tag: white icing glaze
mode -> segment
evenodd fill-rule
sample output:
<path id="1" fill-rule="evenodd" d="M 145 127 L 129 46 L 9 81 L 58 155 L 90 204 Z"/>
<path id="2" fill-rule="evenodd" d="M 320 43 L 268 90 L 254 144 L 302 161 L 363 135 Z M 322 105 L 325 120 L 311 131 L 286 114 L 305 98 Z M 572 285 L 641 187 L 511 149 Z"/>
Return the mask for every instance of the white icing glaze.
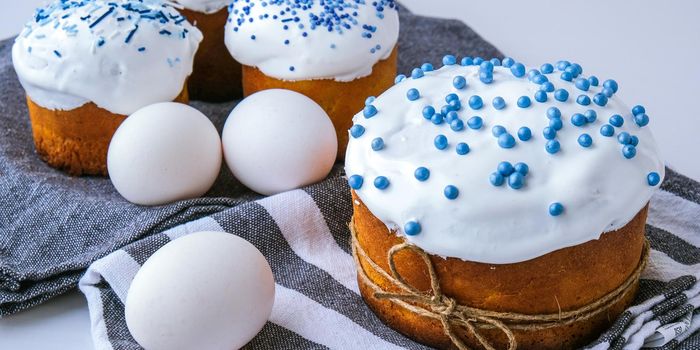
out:
<path id="1" fill-rule="evenodd" d="M 398 39 L 399 23 L 397 7 L 392 0 L 377 1 L 380 5 L 375 5 L 371 2 L 364 3 L 346 2 L 351 7 L 335 10 L 338 15 L 349 14 L 354 22 L 344 20 L 349 24 L 347 28 L 338 25 L 338 30 L 329 30 L 323 25 L 313 27 L 311 15 L 321 16 L 324 12 L 324 6 L 334 6 L 327 2 L 323 4 L 319 0 L 309 1 L 309 8 L 295 8 L 296 15 L 283 11 L 295 2 L 290 0 L 267 1 L 261 0 L 234 0 L 230 8 L 230 14 L 226 29 L 226 44 L 233 57 L 242 64 L 259 68 L 264 74 L 278 79 L 289 80 L 333 79 L 337 81 L 351 81 L 371 74 L 373 65 L 390 55 Z M 366 37 L 367 30 L 363 28 L 363 24 L 376 27 L 370 38 Z M 382 12 L 376 9 L 383 4 Z M 299 21 L 295 22 L 293 17 L 298 17 Z"/>
<path id="2" fill-rule="evenodd" d="M 180 94 L 186 79 L 192 71 L 194 55 L 202 38 L 201 32 L 190 24 L 173 8 L 156 2 L 131 0 L 117 3 L 105 0 L 85 1 L 56 0 L 45 7 L 41 8 L 16 39 L 12 51 L 13 63 L 23 87 L 34 102 L 48 109 L 72 110 L 90 102 L 115 114 L 129 115 L 144 106 L 159 102 L 171 101 Z M 162 13 L 168 20 L 162 19 L 158 13 Z"/>
<path id="3" fill-rule="evenodd" d="M 422 227 L 422 232 L 414 236 L 403 235 L 411 242 L 432 254 L 485 263 L 515 263 L 531 259 L 562 248 L 576 245 L 599 238 L 600 234 L 625 226 L 646 204 L 657 187 L 647 185 L 647 173 L 658 172 L 663 180 L 664 166 L 649 127 L 640 128 L 634 122 L 629 108 L 613 96 L 604 108 L 596 105 L 582 106 L 575 102 L 577 96 L 585 93 L 559 77 L 561 71 L 546 75 L 556 88 L 565 88 L 571 94 L 567 102 L 558 102 L 548 93 L 548 102 L 538 103 L 532 96 L 540 87 L 524 78 L 515 78 L 507 68 L 495 67 L 493 84 L 488 85 L 479 81 L 479 67 L 452 65 L 425 74 L 423 78 L 407 79 L 388 90 L 373 102 L 379 113 L 367 120 L 360 112 L 353 120 L 367 129 L 362 136 L 350 139 L 346 156 L 346 170 L 349 177 L 355 173 L 364 177 L 364 185 L 356 192 L 371 212 L 399 234 L 404 234 L 403 227 L 408 220 L 417 220 Z M 457 113 L 465 123 L 464 131 L 454 132 L 447 124 L 435 125 L 422 117 L 422 109 L 429 104 L 439 110 L 445 103 L 445 96 L 453 92 L 459 95 L 463 108 Z M 499 187 L 492 186 L 488 179 L 501 161 L 526 162 L 530 170 L 523 188 L 515 191 L 506 184 Z M 554 156 L 546 152 L 542 131 L 549 123 L 545 110 L 553 105 L 562 111 L 563 128 L 556 134 L 562 150 Z M 639 137 L 636 157 L 624 159 L 617 136 L 623 130 Z M 501 148 L 490 130 L 495 125 L 503 125 L 516 139 L 516 147 L 509 149 Z M 616 128 L 614 137 L 603 137 L 599 131 L 613 113 L 623 115 L 625 123 L 621 128 Z M 596 121 L 581 127 L 572 126 L 570 119 L 573 113 L 583 113 L 590 108 L 599 115 Z M 465 122 L 475 114 L 483 118 L 484 126 L 479 130 L 468 129 Z M 437 134 L 445 134 L 450 142 L 446 150 L 438 150 L 433 144 Z M 566 209 L 561 216 L 549 216 L 548 207 L 553 202 L 561 202 Z M 430 169 L 430 178 L 422 183 L 413 176 L 419 165 Z M 459 190 L 459 197 L 450 201 L 442 194 L 446 185 L 455 185 Z M 483 97 L 484 107 L 476 111 L 469 107 L 468 100 L 473 94 Z M 518 140 L 517 131 L 522 125 L 532 129 L 532 139 L 526 142 Z M 380 190 L 373 185 L 375 177 L 382 175 L 391 180 L 388 189 Z M 452 83 L 455 75 L 463 75 L 469 83 L 465 90 L 457 90 Z M 581 133 L 588 133 L 594 141 L 590 148 L 581 147 L 576 140 Z M 496 110 L 490 103 L 495 96 L 502 96 L 508 105 L 502 110 Z M 464 141 L 472 148 L 467 155 L 457 155 L 454 145 Z M 531 97 L 532 106 L 522 109 L 515 104 L 522 95 Z M 379 151 L 372 151 L 371 141 L 382 136 L 386 147 Z M 417 88 L 422 96 L 413 103 L 406 96 L 409 88 Z M 603 87 L 592 87 L 586 94 L 592 97 Z"/>
<path id="4" fill-rule="evenodd" d="M 190 10 L 207 14 L 215 13 L 224 8 L 230 3 L 230 0 L 171 0 L 172 2 L 185 8 Z"/>

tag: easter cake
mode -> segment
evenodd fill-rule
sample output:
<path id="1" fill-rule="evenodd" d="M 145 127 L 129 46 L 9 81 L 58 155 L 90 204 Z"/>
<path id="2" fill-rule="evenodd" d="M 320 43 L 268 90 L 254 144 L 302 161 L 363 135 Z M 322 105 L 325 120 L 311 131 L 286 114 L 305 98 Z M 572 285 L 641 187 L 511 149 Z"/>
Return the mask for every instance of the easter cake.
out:
<path id="1" fill-rule="evenodd" d="M 399 32 L 398 5 L 392 0 L 381 0 L 370 2 L 341 0 L 324 2 L 281 0 L 270 1 L 256 0 L 234 0 L 228 9 L 230 13 L 225 36 L 226 44 L 232 56 L 243 65 L 243 90 L 245 97 L 261 90 L 276 88 L 292 90 L 304 94 L 316 102 L 327 112 L 334 124 L 338 138 L 338 158 L 343 158 L 348 139 L 346 131 L 351 125 L 356 106 L 361 106 L 365 96 L 378 94 L 392 85 L 397 65 L 397 43 Z"/>
<path id="2" fill-rule="evenodd" d="M 649 119 L 643 106 L 628 107 L 617 97 L 618 83 L 584 74 L 579 64 L 563 61 L 531 70 L 511 59 L 462 58 L 447 55 L 440 70 L 428 64 L 396 78 L 396 84 L 377 98 L 369 97 L 363 110 L 353 118 L 345 164 L 355 208 L 351 226 L 360 288 L 365 301 L 384 322 L 417 341 L 440 348 L 486 348 L 553 349 L 578 347 L 594 339 L 632 302 L 649 248 L 644 237 L 648 201 L 664 177 L 664 167 L 648 125 Z"/>
<path id="3" fill-rule="evenodd" d="M 114 132 L 126 116 L 147 105 L 174 100 L 184 102 L 188 100 L 186 81 L 191 72 L 195 53 L 203 35 L 172 7 L 152 1 L 128 0 L 117 2 L 102 0 L 55 0 L 39 10 L 16 39 L 12 51 L 13 64 L 22 85 L 25 89 L 36 149 L 41 158 L 53 167 L 62 169 L 73 175 L 107 175 L 106 158 L 108 145 Z"/>

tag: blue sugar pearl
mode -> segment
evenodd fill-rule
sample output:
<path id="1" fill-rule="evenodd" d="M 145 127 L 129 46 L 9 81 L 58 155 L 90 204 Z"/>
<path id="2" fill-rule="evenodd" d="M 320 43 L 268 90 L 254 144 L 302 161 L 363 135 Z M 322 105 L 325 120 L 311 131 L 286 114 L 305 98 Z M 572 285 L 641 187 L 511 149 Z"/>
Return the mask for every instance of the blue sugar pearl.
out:
<path id="1" fill-rule="evenodd" d="M 611 98 L 614 94 L 613 90 L 609 88 L 603 88 L 602 90 L 602 94 L 609 98 Z"/>
<path id="2" fill-rule="evenodd" d="M 634 116 L 634 120 L 636 124 L 640 127 L 644 127 L 644 126 L 648 125 L 649 121 L 649 117 L 645 113 L 641 113 Z"/>
<path id="3" fill-rule="evenodd" d="M 592 99 L 595 104 L 602 107 L 606 105 L 608 101 L 608 97 L 601 93 L 598 93 L 594 95 L 593 99 Z"/>
<path id="4" fill-rule="evenodd" d="M 639 138 L 637 136 L 633 135 L 630 137 L 630 141 L 629 144 L 636 147 L 637 146 L 639 142 Z"/>
<path id="5" fill-rule="evenodd" d="M 484 59 L 480 57 L 475 57 L 473 61 L 473 64 L 479 66 L 484 62 Z"/>
<path id="6" fill-rule="evenodd" d="M 404 231 L 406 235 L 413 236 L 420 234 L 422 229 L 421 230 L 421 225 L 416 221 L 408 221 L 404 226 Z"/>
<path id="7" fill-rule="evenodd" d="M 508 149 L 514 147 L 516 143 L 515 138 L 511 135 L 507 133 L 502 133 L 498 138 L 498 143 L 500 147 Z"/>
<path id="8" fill-rule="evenodd" d="M 549 82 L 545 82 L 540 86 L 540 90 L 542 91 L 549 92 L 553 92 L 555 89 L 555 87 L 553 83 Z"/>
<path id="9" fill-rule="evenodd" d="M 370 104 L 371 105 L 366 105 L 364 109 L 363 110 L 363 114 L 365 118 L 370 118 L 376 115 L 377 114 L 377 110 L 374 106 Z"/>
<path id="10" fill-rule="evenodd" d="M 450 109 L 456 111 L 460 110 L 462 107 L 461 102 L 457 99 L 452 99 L 454 100 L 450 100 L 448 104 Z"/>
<path id="11" fill-rule="evenodd" d="M 540 71 L 544 74 L 549 74 L 553 73 L 554 69 L 553 65 L 548 63 L 544 63 L 540 68 Z"/>
<path id="12" fill-rule="evenodd" d="M 508 176 L 512 174 L 515 170 L 513 166 L 510 162 L 506 161 L 503 161 L 498 164 L 497 169 L 498 173 L 504 176 Z"/>
<path id="13" fill-rule="evenodd" d="M 362 136 L 365 132 L 365 128 L 361 125 L 357 124 L 354 124 L 350 129 L 351 136 L 354 138 L 358 138 Z"/>
<path id="14" fill-rule="evenodd" d="M 522 141 L 527 141 L 531 138 L 532 134 L 530 128 L 526 127 L 521 127 L 518 131 L 518 138 Z"/>
<path id="15" fill-rule="evenodd" d="M 427 180 L 430 176 L 430 171 L 425 167 L 419 167 L 414 171 L 414 175 L 417 180 L 422 182 Z"/>
<path id="16" fill-rule="evenodd" d="M 549 107 L 547 111 L 547 117 L 550 119 L 557 118 L 561 118 L 561 111 L 556 107 Z"/>
<path id="17" fill-rule="evenodd" d="M 432 116 L 431 121 L 432 123 L 436 125 L 439 125 L 443 123 L 444 119 L 444 118 L 443 114 L 439 113 L 436 113 Z"/>
<path id="18" fill-rule="evenodd" d="M 624 124 L 624 120 L 623 117 L 617 114 L 615 114 L 609 118 L 609 123 L 614 126 L 616 127 L 620 127 Z"/>
<path id="19" fill-rule="evenodd" d="M 585 133 L 583 134 L 581 134 L 578 138 L 578 143 L 583 147 L 590 147 L 592 144 L 592 139 L 590 135 Z"/>
<path id="20" fill-rule="evenodd" d="M 492 62 L 488 61 L 485 61 L 480 64 L 480 71 L 493 72 L 494 66 Z"/>
<path id="21" fill-rule="evenodd" d="M 428 63 L 424 63 L 421 67 L 421 69 L 425 72 L 429 72 L 434 70 L 434 68 L 432 64 Z"/>
<path id="22" fill-rule="evenodd" d="M 437 149 L 442 150 L 446 149 L 448 145 L 448 140 L 446 136 L 441 134 L 439 135 L 437 135 L 434 140 L 434 144 Z"/>
<path id="23" fill-rule="evenodd" d="M 571 118 L 571 123 L 576 126 L 580 127 L 586 124 L 587 123 L 587 119 L 586 118 L 583 114 L 577 113 L 575 113 Z"/>
<path id="24" fill-rule="evenodd" d="M 463 89 L 466 87 L 467 83 L 466 79 L 462 76 L 455 76 L 453 80 L 453 86 L 457 89 Z"/>
<path id="25" fill-rule="evenodd" d="M 500 125 L 496 125 L 492 127 L 492 130 L 491 130 L 494 137 L 498 137 L 505 133 L 506 133 L 506 128 Z"/>
<path id="26" fill-rule="evenodd" d="M 394 84 L 397 84 L 406 79 L 406 76 L 402 74 L 398 74 L 400 75 L 397 75 L 394 81 Z"/>
<path id="27" fill-rule="evenodd" d="M 471 108 L 475 110 L 478 110 L 482 108 L 483 106 L 483 101 L 481 97 L 477 95 L 474 95 L 470 97 L 468 103 Z"/>
<path id="28" fill-rule="evenodd" d="M 515 173 L 516 172 L 524 176 L 526 176 L 529 172 L 529 167 L 526 163 L 520 162 L 516 163 L 514 166 Z"/>
<path id="29" fill-rule="evenodd" d="M 505 108 L 506 104 L 504 99 L 502 97 L 498 96 L 492 100 L 492 104 L 495 109 L 500 110 L 504 108 Z"/>
<path id="30" fill-rule="evenodd" d="M 557 69 L 560 71 L 564 71 L 567 67 L 571 65 L 572 64 L 568 61 L 564 60 L 557 62 Z"/>
<path id="31" fill-rule="evenodd" d="M 470 57 L 464 57 L 463 59 L 462 57 L 461 63 L 460 61 L 461 66 L 469 66 L 473 65 L 473 59 Z"/>
<path id="32" fill-rule="evenodd" d="M 560 143 L 556 140 L 550 140 L 548 141 L 547 142 L 545 148 L 548 153 L 553 154 L 559 152 L 560 148 Z"/>
<path id="33" fill-rule="evenodd" d="M 606 124 L 602 126 L 600 130 L 601 135 L 608 137 L 610 137 L 614 135 L 614 129 L 611 125 L 607 124 Z"/>
<path id="34" fill-rule="evenodd" d="M 635 105 L 632 109 L 632 114 L 635 116 L 639 114 L 647 113 L 646 112 L 645 107 L 644 107 L 641 105 Z"/>
<path id="35" fill-rule="evenodd" d="M 487 84 L 491 84 L 493 81 L 493 74 L 494 73 L 490 72 L 481 71 L 479 74 L 479 78 L 482 83 Z"/>
<path id="36" fill-rule="evenodd" d="M 510 68 L 511 72 L 514 76 L 519 78 L 524 76 L 526 72 L 525 71 L 525 66 L 521 63 L 514 63 Z"/>
<path id="37" fill-rule="evenodd" d="M 635 157 L 636 153 L 636 147 L 631 145 L 625 145 L 622 150 L 623 156 L 628 159 L 631 159 Z"/>
<path id="38" fill-rule="evenodd" d="M 461 142 L 456 145 L 456 150 L 457 154 L 462 155 L 469 153 L 470 149 L 467 143 Z"/>
<path id="39" fill-rule="evenodd" d="M 500 66 L 502 65 L 500 60 L 497 58 L 493 58 L 489 61 L 495 66 Z"/>
<path id="40" fill-rule="evenodd" d="M 384 147 L 384 142 L 382 138 L 380 137 L 376 137 L 378 138 L 373 139 L 371 143 L 371 146 L 374 151 L 378 151 L 383 149 Z"/>
<path id="41" fill-rule="evenodd" d="M 489 178 L 490 183 L 494 186 L 500 186 L 504 184 L 505 178 L 500 173 L 496 172 L 495 172 L 491 174 Z"/>
<path id="42" fill-rule="evenodd" d="M 457 61 L 456 57 L 452 55 L 447 55 L 442 58 L 443 65 L 455 65 Z"/>
<path id="43" fill-rule="evenodd" d="M 359 190 L 362 187 L 363 183 L 363 177 L 359 175 L 353 175 L 348 178 L 348 183 L 351 188 L 355 190 Z"/>
<path id="44" fill-rule="evenodd" d="M 374 179 L 374 186 L 378 189 L 383 190 L 387 188 L 390 184 L 389 180 L 384 176 L 379 176 Z"/>
<path id="45" fill-rule="evenodd" d="M 528 80 L 532 81 L 535 77 L 541 74 L 538 70 L 534 69 L 532 69 L 528 71 L 527 76 Z"/>
<path id="46" fill-rule="evenodd" d="M 424 118 L 429 119 L 435 114 L 435 108 L 431 106 L 425 106 L 422 111 L 422 116 L 423 114 Z"/>
<path id="47" fill-rule="evenodd" d="M 548 209 L 550 215 L 553 216 L 557 216 L 561 215 L 564 211 L 564 206 L 560 203 L 556 202 L 551 204 L 550 205 Z"/>
<path id="48" fill-rule="evenodd" d="M 568 100 L 569 95 L 568 91 L 562 88 L 560 88 L 554 92 L 554 95 L 555 99 L 561 102 L 564 102 Z"/>
<path id="49" fill-rule="evenodd" d="M 548 97 L 546 92 L 541 90 L 540 90 L 535 93 L 534 98 L 537 102 L 543 103 L 547 101 Z"/>
<path id="50" fill-rule="evenodd" d="M 560 76 L 561 79 L 565 81 L 572 81 L 573 77 L 571 73 L 567 72 L 562 72 Z"/>
<path id="51" fill-rule="evenodd" d="M 577 103 L 581 105 L 586 106 L 590 105 L 591 101 L 590 97 L 589 97 L 586 95 L 579 95 L 576 101 Z"/>
<path id="52" fill-rule="evenodd" d="M 576 77 L 581 74 L 582 74 L 583 70 L 581 66 L 579 64 L 575 63 L 574 62 L 571 66 L 572 70 L 572 75 L 573 73 L 575 78 Z"/>
<path id="53" fill-rule="evenodd" d="M 590 76 L 588 79 L 590 86 L 597 86 L 599 85 L 599 81 L 597 77 L 595 76 Z"/>
<path id="54" fill-rule="evenodd" d="M 457 198 L 459 194 L 459 190 L 455 186 L 451 185 L 449 185 L 445 187 L 443 192 L 444 192 L 445 197 L 450 200 L 453 200 Z"/>
<path id="55" fill-rule="evenodd" d="M 450 128 L 454 131 L 460 131 L 464 129 L 464 124 L 462 120 L 460 119 L 456 119 L 451 122 L 450 123 Z"/>
<path id="56" fill-rule="evenodd" d="M 366 98 L 365 103 L 366 106 L 372 104 L 374 102 L 376 98 L 374 96 L 370 96 Z"/>
<path id="57" fill-rule="evenodd" d="M 549 127 L 550 127 L 557 131 L 561 130 L 563 127 L 563 123 L 561 119 L 559 118 L 553 118 L 549 120 Z"/>
<path id="58" fill-rule="evenodd" d="M 618 85 L 616 81 L 611 79 L 609 79 L 605 81 L 604 80 L 603 87 L 612 90 L 613 93 L 616 93 L 618 90 Z"/>
<path id="59" fill-rule="evenodd" d="M 477 130 L 481 128 L 483 125 L 483 120 L 482 118 L 478 116 L 473 116 L 475 117 L 471 117 L 467 122 L 468 127 L 471 129 Z"/>
<path id="60" fill-rule="evenodd" d="M 452 123 L 452 121 L 460 119 L 459 118 L 458 113 L 455 111 L 449 111 L 445 117 L 445 121 L 448 123 Z"/>
<path id="61" fill-rule="evenodd" d="M 457 100 L 459 100 L 459 96 L 455 93 L 451 93 L 445 96 L 445 101 L 449 103 L 449 102 Z"/>
<path id="62" fill-rule="evenodd" d="M 505 57 L 502 61 L 502 66 L 506 68 L 510 68 L 515 62 L 515 60 L 509 57 Z"/>
<path id="63" fill-rule="evenodd" d="M 532 82 L 536 84 L 540 85 L 544 83 L 549 81 L 547 77 L 545 75 L 539 74 L 532 78 Z"/>
<path id="64" fill-rule="evenodd" d="M 414 68 L 412 71 L 411 76 L 413 79 L 418 79 L 424 76 L 424 73 L 422 69 L 418 68 Z"/>
<path id="65" fill-rule="evenodd" d="M 583 78 L 577 78 L 575 82 L 575 86 L 579 89 L 583 91 L 588 91 L 590 87 L 590 83 L 587 79 Z"/>
<path id="66" fill-rule="evenodd" d="M 524 177 L 521 173 L 515 172 L 508 177 L 508 185 L 512 188 L 517 190 L 518 189 L 522 188 L 524 184 Z"/>
<path id="67" fill-rule="evenodd" d="M 441 112 L 443 115 L 447 115 L 453 109 L 448 105 L 443 105 L 441 108 L 440 114 Z"/>
<path id="68" fill-rule="evenodd" d="M 655 186 L 659 184 L 661 180 L 660 175 L 656 172 L 650 172 L 647 176 L 647 181 L 649 186 Z"/>
<path id="69" fill-rule="evenodd" d="M 550 140 L 552 140 L 557 137 L 556 136 L 557 133 L 555 128 L 550 127 L 547 127 L 543 128 L 543 135 L 545 139 Z"/>
<path id="70" fill-rule="evenodd" d="M 593 110 L 587 110 L 584 114 L 588 123 L 592 123 L 596 121 L 597 117 L 597 113 Z"/>
<path id="71" fill-rule="evenodd" d="M 531 105 L 531 101 L 529 97 L 527 96 L 520 96 L 522 97 L 518 98 L 517 103 L 518 107 L 522 108 L 526 108 L 530 106 Z"/>
<path id="72" fill-rule="evenodd" d="M 617 138 L 619 143 L 625 145 L 629 144 L 630 143 L 631 135 L 627 132 L 621 132 L 618 136 Z"/>
<path id="73" fill-rule="evenodd" d="M 408 100 L 413 101 L 418 100 L 416 99 L 420 98 L 420 94 L 418 90 L 414 88 L 412 88 L 407 91 L 406 95 L 408 99 Z"/>

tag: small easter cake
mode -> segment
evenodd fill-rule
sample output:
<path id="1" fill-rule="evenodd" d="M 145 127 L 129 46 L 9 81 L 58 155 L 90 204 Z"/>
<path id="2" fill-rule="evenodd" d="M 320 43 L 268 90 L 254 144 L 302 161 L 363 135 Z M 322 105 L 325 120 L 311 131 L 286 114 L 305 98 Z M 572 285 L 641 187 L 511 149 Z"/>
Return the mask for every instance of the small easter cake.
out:
<path id="1" fill-rule="evenodd" d="M 399 76 L 395 85 L 379 97 L 367 99 L 365 110 L 354 117 L 345 163 L 354 203 L 354 215 L 351 225 L 360 288 L 365 301 L 385 323 L 414 339 L 437 348 L 493 348 L 546 349 L 575 348 L 595 339 L 633 300 L 649 249 L 644 236 L 648 202 L 665 174 L 644 106 L 628 107 L 617 98 L 618 83 L 584 74 L 580 65 L 566 61 L 530 69 L 510 58 L 489 60 L 466 58 L 459 60 L 448 54 L 439 70 L 428 64 L 413 70 L 409 77 Z"/>
<path id="2" fill-rule="evenodd" d="M 36 11 L 35 15 L 16 39 L 12 51 L 13 64 L 20 81 L 26 92 L 35 145 L 38 153 L 50 166 L 62 169 L 73 175 L 107 175 L 106 158 L 108 145 L 114 132 L 126 116 L 145 106 L 159 102 L 175 101 L 186 102 L 188 98 L 185 83 L 192 70 L 194 56 L 202 37 L 201 33 L 173 8 L 154 1 L 126 0 L 117 2 L 102 0 L 55 0 Z"/>
<path id="3" fill-rule="evenodd" d="M 188 81 L 188 90 L 191 99 L 215 102 L 231 101 L 242 96 L 241 73 L 241 65 L 232 58 L 227 49 L 224 42 L 225 27 L 228 17 L 228 11 L 227 7 L 231 1 L 227 0 L 171 0 L 186 18 L 202 32 L 204 37 L 195 57 L 193 72 Z"/>
<path id="4" fill-rule="evenodd" d="M 318 103 L 327 113 L 333 122 L 338 136 L 338 158 L 343 159 L 348 140 L 347 130 L 352 124 L 352 116 L 363 106 L 364 96 L 378 94 L 390 87 L 396 74 L 397 58 L 397 43 L 399 31 L 398 5 L 392 0 L 379 0 L 370 2 L 341 0 L 330 1 L 258 0 L 234 0 L 228 9 L 230 13 L 225 36 L 226 44 L 232 56 L 243 65 L 243 90 L 245 97 L 261 90 L 276 88 L 292 90 L 305 95 Z"/>

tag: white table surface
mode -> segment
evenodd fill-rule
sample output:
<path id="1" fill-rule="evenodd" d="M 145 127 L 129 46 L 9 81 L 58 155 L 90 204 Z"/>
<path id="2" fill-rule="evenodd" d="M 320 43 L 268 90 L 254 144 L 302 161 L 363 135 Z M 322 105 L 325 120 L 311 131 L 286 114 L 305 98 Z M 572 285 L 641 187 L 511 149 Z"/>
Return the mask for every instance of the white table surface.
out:
<path id="1" fill-rule="evenodd" d="M 586 71 L 603 78 L 614 77 L 620 84 L 619 96 L 632 105 L 638 103 L 644 104 L 651 118 L 650 126 L 654 132 L 667 164 L 678 171 L 700 181 L 700 158 L 697 154 L 700 144 L 700 90 L 700 22 L 696 19 L 700 12 L 700 0 L 657 1 L 653 0 L 625 1 L 593 0 L 550 1 L 544 0 L 502 0 L 497 2 L 466 0 L 403 0 L 404 4 L 415 13 L 463 20 L 508 55 L 531 65 L 567 59 L 580 63 Z M 89 318 L 85 300 L 80 292 L 72 292 L 33 309 L 0 320 L 0 349 L 92 349 Z M 16 34 L 42 0 L 0 0 L 0 39 Z"/>

